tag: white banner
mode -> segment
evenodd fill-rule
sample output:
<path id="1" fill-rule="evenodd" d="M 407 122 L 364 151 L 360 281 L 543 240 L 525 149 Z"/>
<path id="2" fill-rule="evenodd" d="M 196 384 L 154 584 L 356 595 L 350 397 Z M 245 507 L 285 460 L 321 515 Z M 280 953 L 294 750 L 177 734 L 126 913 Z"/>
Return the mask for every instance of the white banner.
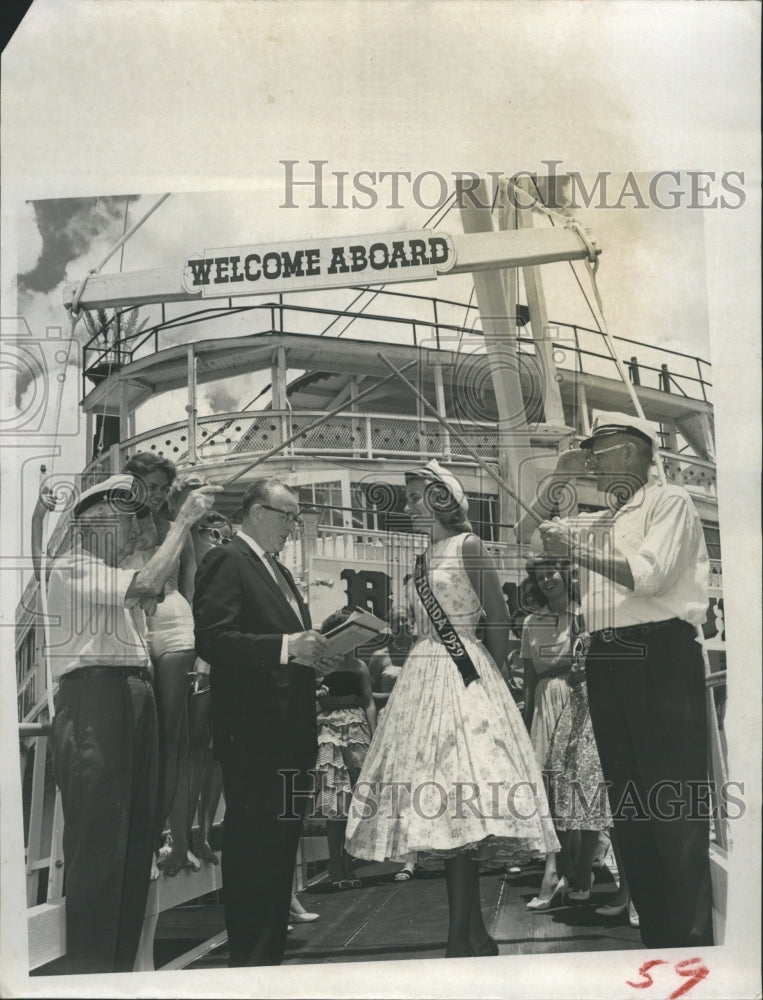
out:
<path id="1" fill-rule="evenodd" d="M 190 292 L 201 292 L 203 298 L 222 297 L 360 285 L 432 279 L 453 266 L 455 255 L 450 237 L 430 230 L 377 234 L 368 236 L 295 241 L 287 243 L 215 248 L 189 258 L 183 270 L 183 285 Z"/>

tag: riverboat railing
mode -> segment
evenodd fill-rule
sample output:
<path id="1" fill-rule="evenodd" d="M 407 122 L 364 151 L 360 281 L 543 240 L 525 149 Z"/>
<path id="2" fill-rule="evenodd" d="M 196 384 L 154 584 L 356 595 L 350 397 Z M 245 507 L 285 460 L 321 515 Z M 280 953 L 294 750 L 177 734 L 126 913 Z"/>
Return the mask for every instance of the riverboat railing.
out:
<path id="1" fill-rule="evenodd" d="M 444 435 L 437 421 L 415 416 L 349 412 L 335 416 L 286 447 L 283 454 L 291 458 L 307 458 L 324 455 L 360 459 L 394 458 L 426 461 L 435 454 L 447 462 L 468 462 L 473 461 L 449 435 Z M 234 412 L 195 418 L 196 457 L 199 464 L 250 458 L 269 450 L 324 414 L 320 411 L 263 410 Z M 138 451 L 147 451 L 170 459 L 181 467 L 189 461 L 189 421 L 181 421 L 128 438 L 91 461 L 82 473 L 82 487 L 121 469 L 128 456 Z M 716 473 L 714 464 L 695 456 L 662 450 L 667 481 L 684 486 L 691 492 L 710 497 L 716 497 Z M 498 430 L 493 422 L 462 421 L 458 432 L 488 461 L 498 461 Z M 549 438 L 547 446 L 557 443 Z"/>
<path id="2" fill-rule="evenodd" d="M 169 317 L 167 307 L 162 303 L 158 321 L 124 337 L 119 335 L 119 319 L 114 337 L 95 334 L 83 348 L 83 397 L 89 389 L 88 382 L 99 382 L 126 365 L 178 343 L 177 330 L 183 329 L 183 343 L 208 338 L 211 325 L 222 318 L 243 317 L 238 324 L 242 335 L 304 334 L 439 348 L 456 351 L 465 343 L 479 346 L 481 334 L 478 310 L 470 303 L 370 287 L 362 290 L 372 295 L 373 310 L 300 305 L 279 294 L 277 301 L 245 303 L 228 299 L 226 306 L 216 305 Z M 619 355 L 629 359 L 626 364 L 632 383 L 709 402 L 712 385 L 709 378 L 711 364 L 700 356 L 615 335 Z M 545 335 L 553 346 L 555 364 L 564 370 L 619 379 L 619 373 L 602 331 L 578 324 L 550 321 Z M 516 338 L 519 354 L 535 354 L 535 340 L 523 335 Z M 517 327 L 522 330 L 528 320 L 527 306 L 517 306 Z M 117 311 L 119 317 L 132 310 Z"/>

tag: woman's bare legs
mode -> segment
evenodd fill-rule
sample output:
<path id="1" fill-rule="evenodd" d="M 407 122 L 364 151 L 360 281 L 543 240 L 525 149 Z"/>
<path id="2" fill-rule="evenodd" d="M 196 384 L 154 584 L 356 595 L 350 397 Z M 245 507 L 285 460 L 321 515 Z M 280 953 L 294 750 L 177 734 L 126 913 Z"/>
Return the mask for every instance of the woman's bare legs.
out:
<path id="1" fill-rule="evenodd" d="M 209 749 L 211 705 L 211 696 L 208 687 L 204 690 L 190 695 L 188 707 L 188 729 L 189 733 L 188 768 L 189 803 L 187 812 L 188 820 L 188 839 L 193 852 L 200 861 L 209 861 L 214 864 L 218 864 L 218 858 L 211 849 L 208 842 L 209 829 L 202 837 L 202 804 L 200 796 L 203 778 L 212 759 Z M 193 823 L 198 806 L 198 831 L 194 832 Z M 217 801 L 214 806 L 216 811 Z"/>
<path id="2" fill-rule="evenodd" d="M 623 905 L 627 903 L 630 897 L 628 884 L 623 861 L 617 837 L 613 829 L 611 832 L 611 841 L 619 876 L 619 885 L 617 891 L 613 897 L 608 901 L 609 905 Z"/>
<path id="3" fill-rule="evenodd" d="M 207 861 L 213 864 L 219 864 L 219 858 L 210 845 L 210 838 L 215 816 L 222 793 L 222 772 L 218 762 L 208 755 L 207 763 L 203 771 L 199 803 L 198 828 L 193 843 L 194 852 L 199 859 Z"/>
<path id="4" fill-rule="evenodd" d="M 580 830 L 580 848 L 575 869 L 575 873 L 570 883 L 573 891 L 589 891 L 592 883 L 592 863 L 599 841 L 599 833 L 595 830 Z"/>
<path id="5" fill-rule="evenodd" d="M 544 872 L 539 893 L 537 898 L 543 901 L 550 899 L 553 892 L 558 882 L 557 860 L 557 856 L 555 852 L 550 852 L 546 855 L 545 862 Z"/>
<path id="6" fill-rule="evenodd" d="M 155 680 L 160 738 L 160 761 L 159 834 L 168 817 L 173 849 L 159 865 L 166 874 L 173 875 L 189 864 L 187 835 L 189 802 L 187 761 L 188 753 L 188 720 L 189 672 L 193 669 L 195 654 L 193 649 L 162 654 L 157 660 Z"/>

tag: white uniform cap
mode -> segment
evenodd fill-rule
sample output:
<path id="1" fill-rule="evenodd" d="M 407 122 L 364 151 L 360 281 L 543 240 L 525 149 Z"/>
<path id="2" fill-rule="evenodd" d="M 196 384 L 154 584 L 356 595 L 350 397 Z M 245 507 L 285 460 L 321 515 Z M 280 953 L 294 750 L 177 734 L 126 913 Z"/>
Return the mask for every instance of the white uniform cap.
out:
<path id="1" fill-rule="evenodd" d="M 142 505 L 138 498 L 134 475 L 124 474 L 117 474 L 83 491 L 73 509 L 73 516 L 76 518 L 98 503 L 104 500 L 111 502 L 119 513 L 133 513 Z"/>
<path id="2" fill-rule="evenodd" d="M 651 444 L 653 451 L 657 450 L 660 446 L 657 433 L 652 424 L 646 420 L 633 415 L 611 411 L 599 411 L 595 416 L 591 429 L 591 435 L 580 443 L 580 448 L 585 449 L 590 448 L 594 440 L 616 433 L 626 433 L 633 434 L 647 441 Z"/>

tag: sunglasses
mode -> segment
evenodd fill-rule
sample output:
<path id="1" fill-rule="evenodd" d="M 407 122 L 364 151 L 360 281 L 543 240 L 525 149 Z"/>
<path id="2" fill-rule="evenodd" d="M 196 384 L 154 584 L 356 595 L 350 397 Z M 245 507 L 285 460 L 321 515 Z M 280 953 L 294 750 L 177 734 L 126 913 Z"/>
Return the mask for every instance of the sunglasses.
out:
<path id="1" fill-rule="evenodd" d="M 203 527 L 198 530 L 199 535 L 215 544 L 225 545 L 230 543 L 231 539 L 229 536 L 223 534 L 218 528 L 212 527 Z"/>

